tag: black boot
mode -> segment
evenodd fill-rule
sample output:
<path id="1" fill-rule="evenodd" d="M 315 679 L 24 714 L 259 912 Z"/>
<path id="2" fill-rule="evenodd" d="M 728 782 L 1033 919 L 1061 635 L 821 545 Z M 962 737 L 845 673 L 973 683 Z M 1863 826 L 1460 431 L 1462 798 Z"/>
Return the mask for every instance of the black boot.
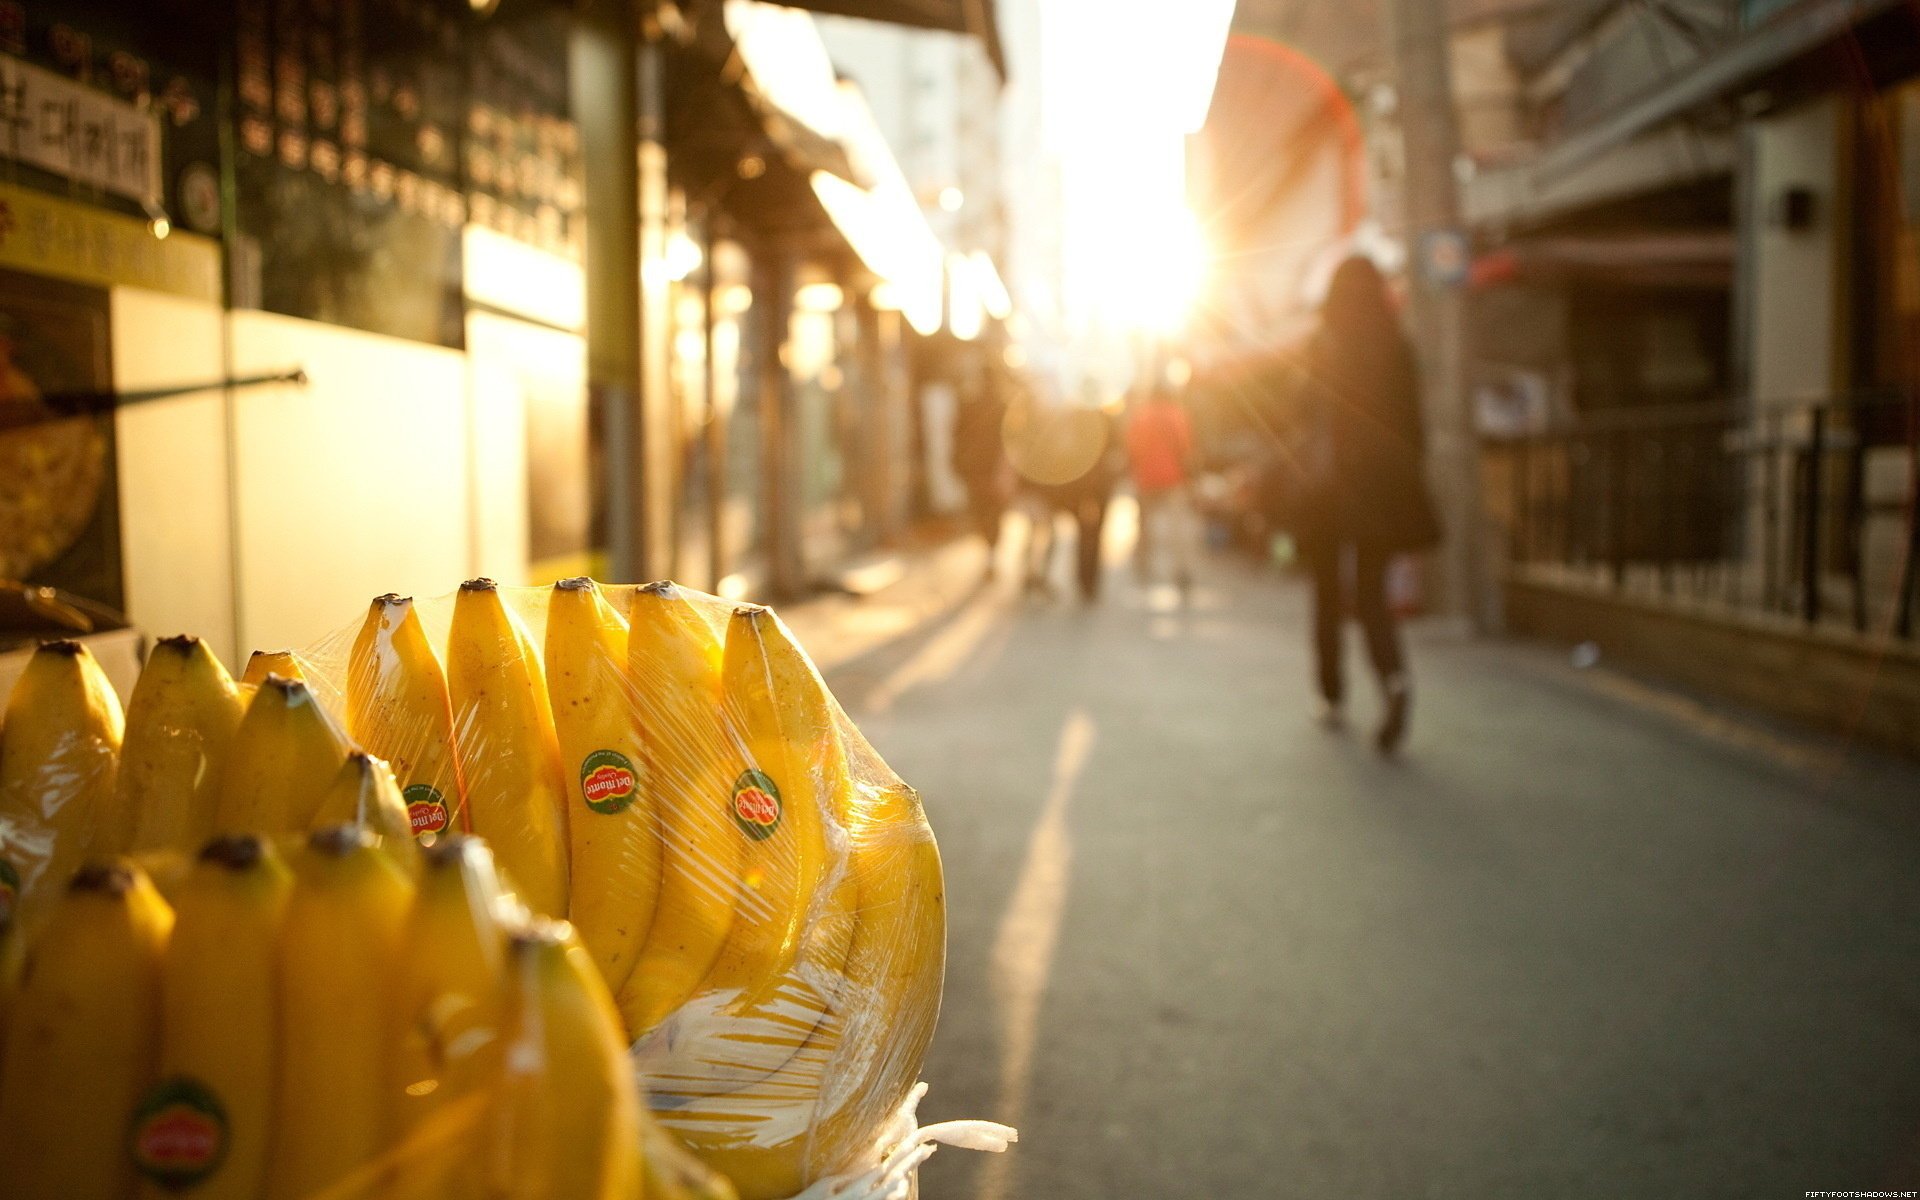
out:
<path id="1" fill-rule="evenodd" d="M 1410 714 L 1410 687 L 1404 673 L 1389 677 L 1383 684 L 1385 710 L 1382 721 L 1376 735 L 1376 746 L 1384 756 L 1396 753 L 1405 740 Z"/>

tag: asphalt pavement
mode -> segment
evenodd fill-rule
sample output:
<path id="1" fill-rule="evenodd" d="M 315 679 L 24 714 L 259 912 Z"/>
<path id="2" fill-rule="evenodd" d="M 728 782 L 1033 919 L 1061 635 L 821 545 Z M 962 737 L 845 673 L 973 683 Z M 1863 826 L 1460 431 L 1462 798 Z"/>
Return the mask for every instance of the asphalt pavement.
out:
<path id="1" fill-rule="evenodd" d="M 790 617 L 873 744 L 921 791 L 945 856 L 951 912 L 946 1003 L 929 1061 L 923 1118 L 987 1117 L 1018 1126 L 1021 1143 L 1003 1157 L 944 1149 L 922 1172 L 926 1200 L 1298 1197 L 1798 1197 L 1811 1190 L 1920 1188 L 1920 766 L 1813 738 L 1599 667 L 1576 669 L 1563 649 L 1412 627 L 1415 721 L 1404 755 L 1385 762 L 1366 737 L 1375 706 L 1353 630 L 1354 730 L 1333 733 L 1313 721 L 1302 588 L 1276 571 L 1210 560 L 1189 606 L 1112 568 L 1102 604 L 1027 598 L 1009 581 L 977 586 L 978 551 L 954 545 L 919 557 L 903 582 L 876 596 L 803 605 Z"/>

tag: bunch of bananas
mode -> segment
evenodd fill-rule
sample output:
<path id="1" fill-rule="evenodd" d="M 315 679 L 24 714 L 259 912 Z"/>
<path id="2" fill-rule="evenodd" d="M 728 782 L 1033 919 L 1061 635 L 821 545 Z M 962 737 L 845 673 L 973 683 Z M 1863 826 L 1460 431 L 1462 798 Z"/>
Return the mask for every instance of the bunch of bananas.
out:
<path id="1" fill-rule="evenodd" d="M 212 839 L 164 893 L 133 858 L 90 859 L 51 904 L 7 999 L 0 1076 L 0 1173 L 12 1196 L 82 1200 L 171 1195 L 240 1200 L 371 1200 L 375 1197 L 725 1200 L 732 1189 L 654 1128 L 634 1088 L 612 999 L 569 927 L 507 905 L 483 841 L 459 837 L 442 840 L 408 870 L 363 822 L 325 826 L 302 839 L 227 834 Z"/>
<path id="2" fill-rule="evenodd" d="M 14 903 L 48 902 L 83 860 L 138 855 L 165 892 L 212 868 L 177 851 L 235 831 L 280 838 L 347 825 L 367 832 L 388 875 L 410 880 L 458 830 L 484 838 L 513 902 L 540 916 L 571 921 L 578 949 L 614 1005 L 659 1122 L 733 1179 L 745 1200 L 774 1200 L 862 1157 L 912 1086 L 936 1018 L 944 961 L 944 896 L 938 853 L 917 801 L 846 722 L 812 664 L 771 609 L 735 605 L 666 583 L 615 589 L 577 578 L 519 597 L 540 633 L 536 636 L 490 580 L 468 581 L 448 605 L 425 606 L 446 634 L 444 661 L 410 598 L 376 597 L 360 626 L 305 655 L 255 653 L 238 684 L 197 638 L 158 642 L 123 716 L 103 674 L 78 643 L 49 643 L 33 656 L 0 724 L 0 928 Z M 405 939 L 398 974 L 451 953 L 444 936 Z M 302 954 L 321 964 L 340 950 L 317 938 Z M 330 1053 L 315 1072 L 342 1078 L 348 1061 Z M 290 854 L 301 865 L 323 853 L 318 840 Z M 316 1091 L 315 1114 L 345 1102 Z M 369 1024 L 339 1035 L 370 1045 Z M 348 1020 L 346 1010 L 311 1014 L 323 1023 Z M 26 937 L 0 941 L 17 958 Z"/>

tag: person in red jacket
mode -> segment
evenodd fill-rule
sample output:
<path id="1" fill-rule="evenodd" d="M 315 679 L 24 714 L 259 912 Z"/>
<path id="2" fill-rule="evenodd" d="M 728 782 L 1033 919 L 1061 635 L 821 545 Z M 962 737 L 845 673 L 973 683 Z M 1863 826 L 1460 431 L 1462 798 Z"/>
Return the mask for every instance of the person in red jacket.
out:
<path id="1" fill-rule="evenodd" d="M 1128 456 L 1140 514 L 1140 527 L 1135 559 L 1136 573 L 1143 584 L 1157 579 L 1157 559 L 1171 558 L 1173 582 L 1184 596 L 1191 588 L 1194 520 L 1190 492 L 1193 439 L 1187 412 L 1169 388 L 1156 387 L 1134 411 L 1125 434 Z"/>

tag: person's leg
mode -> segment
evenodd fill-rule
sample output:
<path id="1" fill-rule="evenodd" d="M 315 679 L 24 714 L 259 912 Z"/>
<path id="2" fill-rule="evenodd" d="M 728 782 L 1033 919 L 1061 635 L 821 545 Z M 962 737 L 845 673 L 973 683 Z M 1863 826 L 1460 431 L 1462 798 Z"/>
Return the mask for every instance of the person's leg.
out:
<path id="1" fill-rule="evenodd" d="M 1356 613 L 1365 635 L 1370 659 L 1382 690 L 1386 710 L 1378 734 L 1378 744 L 1383 751 L 1390 752 L 1397 748 L 1405 736 L 1409 713 L 1410 691 L 1397 623 L 1389 605 L 1386 592 L 1386 577 L 1393 555 L 1371 548 L 1359 547 L 1355 556 L 1355 599 Z"/>
<path id="2" fill-rule="evenodd" d="M 1167 532 L 1174 583 L 1184 595 L 1191 589 L 1195 545 L 1199 532 L 1195 508 L 1189 489 L 1183 487 L 1170 491 L 1167 503 Z"/>
<path id="3" fill-rule="evenodd" d="M 1108 503 L 1106 497 L 1095 497 L 1082 500 L 1075 515 L 1078 523 L 1076 549 L 1079 586 L 1083 600 L 1092 601 L 1098 600 L 1101 578 L 1104 520 Z"/>
<path id="4" fill-rule="evenodd" d="M 1161 507 L 1161 493 L 1137 488 L 1136 495 L 1138 519 L 1133 563 L 1136 580 L 1142 584 L 1150 583 L 1155 578 L 1154 559 L 1157 548 L 1157 531 L 1155 527 Z"/>
<path id="5" fill-rule="evenodd" d="M 1318 683 L 1321 696 L 1332 709 L 1337 710 L 1344 698 L 1341 646 L 1342 604 L 1341 572 L 1342 548 L 1337 543 L 1312 547 L 1303 551 L 1302 560 L 1312 584 L 1312 636 Z"/>

